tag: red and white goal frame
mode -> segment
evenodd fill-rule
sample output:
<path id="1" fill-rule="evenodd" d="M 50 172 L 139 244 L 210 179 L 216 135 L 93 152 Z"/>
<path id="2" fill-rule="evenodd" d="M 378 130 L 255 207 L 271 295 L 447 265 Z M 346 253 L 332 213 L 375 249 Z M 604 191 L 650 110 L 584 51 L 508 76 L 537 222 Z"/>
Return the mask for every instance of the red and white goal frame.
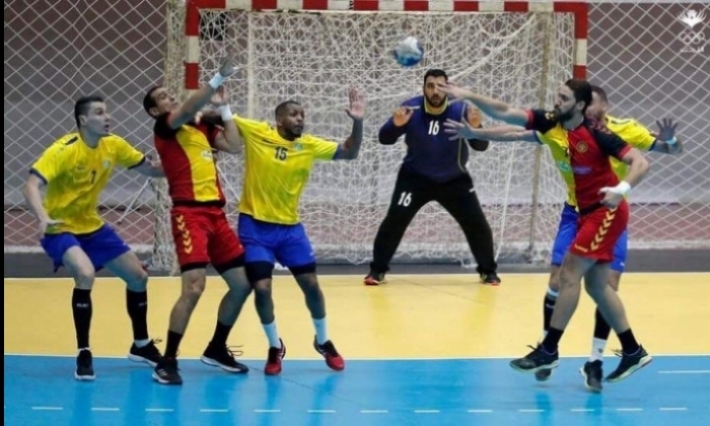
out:
<path id="1" fill-rule="evenodd" d="M 577 78 L 586 78 L 587 59 L 588 4 L 583 1 L 538 0 L 534 1 L 494 1 L 454 0 L 187 0 L 185 22 L 185 35 L 187 43 L 187 59 L 185 63 L 185 89 L 192 90 L 199 88 L 200 74 L 199 58 L 200 11 L 201 9 L 220 10 L 289 10 L 312 11 L 384 11 L 425 12 L 429 11 L 442 12 L 499 12 L 518 13 L 541 12 L 569 13 L 574 16 L 574 27 L 575 49 L 572 75 Z"/>

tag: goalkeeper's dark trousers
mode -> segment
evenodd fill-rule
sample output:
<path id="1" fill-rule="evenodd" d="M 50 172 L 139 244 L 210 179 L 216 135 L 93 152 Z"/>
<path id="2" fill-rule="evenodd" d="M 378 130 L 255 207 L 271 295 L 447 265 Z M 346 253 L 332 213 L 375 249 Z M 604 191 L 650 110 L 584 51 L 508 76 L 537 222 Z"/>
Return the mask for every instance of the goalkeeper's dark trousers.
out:
<path id="1" fill-rule="evenodd" d="M 473 181 L 467 173 L 451 181 L 440 183 L 401 168 L 398 175 L 388 212 L 377 233 L 374 243 L 373 260 L 370 264 L 371 273 L 386 273 L 389 269 L 389 264 L 395 253 L 407 228 L 419 210 L 429 202 L 436 201 L 457 221 L 464 233 L 471 251 L 477 263 L 478 274 L 488 274 L 497 272 L 492 232 L 473 187 Z"/>

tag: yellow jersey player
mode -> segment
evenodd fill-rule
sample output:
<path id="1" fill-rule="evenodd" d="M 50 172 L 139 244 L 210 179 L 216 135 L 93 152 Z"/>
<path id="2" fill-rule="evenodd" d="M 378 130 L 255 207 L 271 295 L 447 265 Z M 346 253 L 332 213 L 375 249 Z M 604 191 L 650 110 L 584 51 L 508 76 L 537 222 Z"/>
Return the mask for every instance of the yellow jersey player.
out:
<path id="1" fill-rule="evenodd" d="M 671 121 L 665 120 L 659 124 L 661 139 L 633 119 L 620 119 L 608 115 L 609 104 L 606 92 L 600 86 L 592 86 L 593 99 L 586 112 L 587 117 L 594 119 L 604 124 L 610 130 L 634 147 L 642 151 L 675 154 L 682 151 L 682 144 L 675 136 L 676 125 Z M 568 198 L 561 213 L 557 234 L 553 245 L 549 286 L 544 299 L 543 307 L 544 331 L 548 330 L 559 290 L 559 270 L 565 255 L 577 234 L 579 215 L 574 194 L 574 176 L 570 167 L 566 167 L 570 159 L 561 157 L 556 160 L 561 175 L 568 188 Z M 595 324 L 591 355 L 581 370 L 588 388 L 597 392 L 601 390 L 603 373 L 602 364 L 604 352 L 611 328 L 598 310 L 595 311 Z M 615 244 L 608 283 L 614 290 L 618 290 L 620 278 L 624 270 L 627 257 L 628 232 L 626 229 Z M 612 168 L 617 177 L 622 181 L 627 174 L 629 165 L 610 156 Z M 536 371 L 536 378 L 541 381 L 547 380 L 552 372 L 548 369 Z"/>
<path id="2" fill-rule="evenodd" d="M 164 175 L 161 167 L 150 162 L 124 139 L 110 133 L 110 116 L 103 98 L 98 96 L 81 97 L 75 104 L 74 113 L 78 131 L 62 136 L 46 150 L 32 167 L 24 191 L 25 199 L 38 220 L 42 247 L 55 264 L 55 271 L 62 266 L 66 267 L 76 281 L 71 300 L 78 350 L 75 374 L 76 380 L 93 380 L 95 376 L 89 342 L 89 335 L 92 312 L 91 292 L 96 272 L 105 267 L 127 283 L 127 309 L 132 322 L 134 339 L 128 358 L 155 366 L 162 356 L 149 337 L 147 326 L 147 287 L 148 276 L 137 257 L 109 225 L 104 222 L 97 212 L 100 194 L 107 183 L 116 165 L 136 171 L 147 176 L 160 177 Z M 46 194 L 43 202 L 40 190 L 41 185 L 46 185 Z"/>
<path id="3" fill-rule="evenodd" d="M 238 234 L 246 252 L 246 273 L 255 293 L 256 308 L 270 345 L 265 371 L 266 375 L 278 375 L 282 369 L 282 361 L 286 350 L 276 328 L 271 286 L 275 261 L 289 268 L 303 292 L 312 317 L 316 332 L 314 347 L 325 359 L 328 366 L 337 371 L 344 369 L 344 361 L 327 335 L 325 301 L 317 280 L 314 253 L 298 214 L 299 201 L 316 160 L 351 160 L 357 158 L 363 136 L 364 101 L 355 89 L 350 91 L 347 113 L 353 121 L 352 133 L 344 143 L 340 144 L 303 133 L 305 120 L 303 107 L 296 101 L 284 101 L 275 110 L 276 126 L 235 116 L 235 121 L 245 146 L 245 176 L 239 209 Z"/>

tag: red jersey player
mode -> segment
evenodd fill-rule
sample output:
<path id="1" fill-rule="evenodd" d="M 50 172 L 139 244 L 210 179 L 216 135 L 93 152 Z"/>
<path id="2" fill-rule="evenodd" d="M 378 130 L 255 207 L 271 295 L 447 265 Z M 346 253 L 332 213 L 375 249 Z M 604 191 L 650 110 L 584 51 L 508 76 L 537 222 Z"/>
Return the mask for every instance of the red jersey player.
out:
<path id="1" fill-rule="evenodd" d="M 445 124 L 446 131 L 456 137 L 484 139 L 494 141 L 524 141 L 542 143 L 569 156 L 574 175 L 575 191 L 580 217 L 577 235 L 562 263 L 560 273 L 560 291 L 551 321 L 551 325 L 542 343 L 532 352 L 523 358 L 511 361 L 511 367 L 519 371 L 530 372 L 558 367 L 559 362 L 558 343 L 577 306 L 580 294 L 582 276 L 587 291 L 597 304 L 600 311 L 618 335 L 623 353 L 620 365 L 605 379 L 610 382 L 622 380 L 650 362 L 651 358 L 635 339 L 628 322 L 623 305 L 617 294 L 607 283 L 615 243 L 626 228 L 629 212 L 624 196 L 648 171 L 648 162 L 642 154 L 597 122 L 585 118 L 585 112 L 592 100 L 592 86 L 585 80 L 571 79 L 561 86 L 557 95 L 555 109 L 551 111 L 515 109 L 502 102 L 475 94 L 467 90 L 450 85 L 442 89 L 454 98 L 463 98 L 472 102 L 487 115 L 514 125 L 525 126 L 527 130 L 504 127 L 476 130 L 466 123 L 450 121 Z M 630 165 L 627 177 L 623 182 L 614 174 L 609 159 L 610 155 Z"/>
<path id="2" fill-rule="evenodd" d="M 173 235 L 182 276 L 182 292 L 172 310 L 164 360 L 155 367 L 153 378 L 161 384 L 182 384 L 177 365 L 177 352 L 191 315 L 206 286 L 206 266 L 210 263 L 225 280 L 229 288 L 220 305 L 217 324 L 213 337 L 201 359 L 206 364 L 216 366 L 233 373 L 245 373 L 249 369 L 236 361 L 226 345 L 226 340 L 251 290 L 244 269 L 244 250 L 237 236 L 231 229 L 223 209 L 225 201 L 212 151 L 217 150 L 235 153 L 240 150 L 241 142 L 221 83 L 237 70 L 229 59 L 221 67 L 209 84 L 199 90 L 181 105 L 164 87 L 155 87 L 149 90 L 143 101 L 146 112 L 156 120 L 154 130 L 155 144 L 165 171 L 173 204 L 171 215 Z M 219 128 L 203 120 L 199 125 L 192 119 L 211 100 L 218 105 L 224 122 L 224 128 Z"/>

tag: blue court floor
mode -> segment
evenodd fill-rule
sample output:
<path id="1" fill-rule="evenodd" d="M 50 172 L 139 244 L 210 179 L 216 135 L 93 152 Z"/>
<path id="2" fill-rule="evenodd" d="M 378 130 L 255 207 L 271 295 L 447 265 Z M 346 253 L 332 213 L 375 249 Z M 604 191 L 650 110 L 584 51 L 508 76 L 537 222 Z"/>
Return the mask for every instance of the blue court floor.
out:
<path id="1" fill-rule="evenodd" d="M 508 367 L 508 359 L 350 361 L 344 373 L 329 372 L 322 361 L 286 361 L 281 377 L 266 377 L 261 371 L 263 360 L 244 361 L 253 369 L 247 376 L 233 376 L 192 360 L 182 360 L 181 369 L 185 383 L 182 387 L 165 387 L 152 382 L 150 369 L 124 359 L 95 358 L 96 382 L 80 383 L 73 380 L 74 358 L 4 355 L 4 425 L 357 425 L 612 425 L 677 426 L 710 425 L 710 356 L 656 356 L 651 364 L 626 381 L 616 384 L 607 384 L 602 395 L 591 394 L 584 390 L 578 370 L 584 359 L 565 357 L 549 382 L 538 385 L 532 376 L 515 372 Z M 616 366 L 618 358 L 606 358 L 605 367 L 609 371 Z"/>

